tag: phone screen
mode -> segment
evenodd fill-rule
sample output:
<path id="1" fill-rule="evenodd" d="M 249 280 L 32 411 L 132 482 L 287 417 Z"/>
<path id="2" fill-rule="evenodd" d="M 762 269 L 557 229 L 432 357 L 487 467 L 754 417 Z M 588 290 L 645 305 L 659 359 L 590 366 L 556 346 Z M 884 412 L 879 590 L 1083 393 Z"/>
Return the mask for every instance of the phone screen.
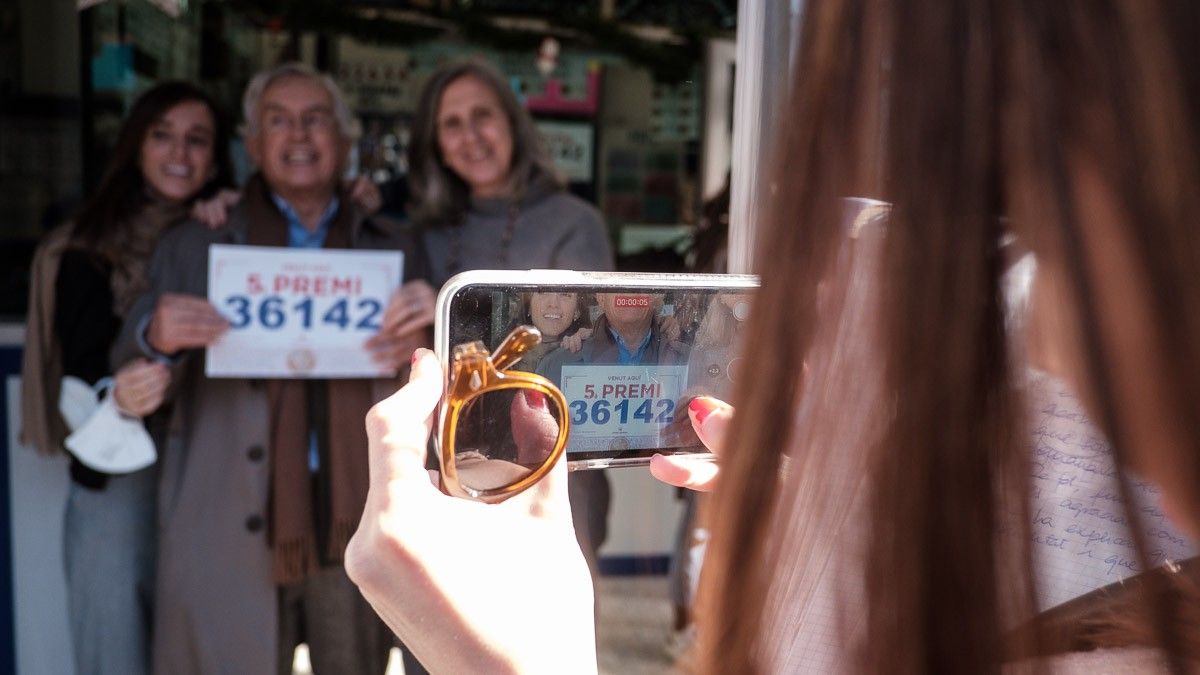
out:
<path id="1" fill-rule="evenodd" d="M 448 344 L 482 341 L 491 351 L 518 325 L 533 325 L 540 330 L 544 341 L 510 369 L 537 373 L 553 381 L 565 395 L 572 425 L 566 450 L 569 461 L 645 459 L 655 453 L 704 452 L 687 415 L 687 403 L 696 396 L 706 395 L 728 400 L 742 371 L 741 345 L 753 288 L 638 287 L 563 285 L 478 285 L 462 287 L 449 301 Z"/>

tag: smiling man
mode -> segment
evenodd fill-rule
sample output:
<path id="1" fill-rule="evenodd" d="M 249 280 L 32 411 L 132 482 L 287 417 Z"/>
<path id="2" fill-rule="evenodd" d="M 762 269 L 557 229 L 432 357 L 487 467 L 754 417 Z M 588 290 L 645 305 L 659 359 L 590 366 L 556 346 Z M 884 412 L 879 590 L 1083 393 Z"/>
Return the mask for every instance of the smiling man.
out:
<path id="1" fill-rule="evenodd" d="M 214 229 L 195 222 L 181 224 L 164 235 L 150 265 L 150 288 L 131 311 L 113 355 L 115 365 L 145 354 L 172 363 L 176 370 L 172 429 L 167 446 L 161 449 L 160 532 L 154 637 L 154 671 L 165 673 L 290 673 L 294 646 L 306 641 L 315 673 L 383 673 L 392 637 L 345 575 L 341 560 L 347 540 L 359 522 L 367 489 L 367 448 L 363 420 L 369 407 L 403 382 L 412 350 L 428 342 L 434 301 L 422 254 L 405 231 L 359 212 L 339 182 L 359 127 L 332 79 L 299 64 L 286 64 L 254 77 L 243 98 L 246 149 L 258 168 L 225 225 Z M 202 350 L 227 330 L 226 322 L 206 298 L 209 245 L 219 243 L 301 248 L 399 249 L 405 253 L 405 282 L 384 310 L 381 330 L 366 345 L 396 377 L 373 380 L 246 380 L 205 378 Z"/>

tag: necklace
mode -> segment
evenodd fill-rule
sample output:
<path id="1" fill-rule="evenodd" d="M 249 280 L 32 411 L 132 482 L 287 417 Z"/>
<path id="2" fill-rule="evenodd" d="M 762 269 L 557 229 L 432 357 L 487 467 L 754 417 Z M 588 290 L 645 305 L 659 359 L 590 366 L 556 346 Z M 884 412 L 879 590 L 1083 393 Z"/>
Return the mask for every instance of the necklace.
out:
<path id="1" fill-rule="evenodd" d="M 446 267 L 448 277 L 456 274 L 462 270 L 462 230 L 465 226 L 465 222 L 450 228 L 448 234 L 449 240 Z M 507 267 L 509 260 L 509 252 L 515 231 L 515 227 L 518 215 L 518 206 L 514 203 L 509 208 L 507 221 L 501 236 L 496 259 L 497 267 L 502 268 Z"/>

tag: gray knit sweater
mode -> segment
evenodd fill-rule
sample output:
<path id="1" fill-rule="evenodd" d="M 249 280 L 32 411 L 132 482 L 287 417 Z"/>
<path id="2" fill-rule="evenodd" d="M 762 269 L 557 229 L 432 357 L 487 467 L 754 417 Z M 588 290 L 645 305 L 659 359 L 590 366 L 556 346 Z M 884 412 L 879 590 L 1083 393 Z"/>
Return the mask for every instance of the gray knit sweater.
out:
<path id="1" fill-rule="evenodd" d="M 507 260 L 503 260 L 501 244 L 510 215 L 510 201 L 502 199 L 472 199 L 461 229 L 458 269 L 454 273 L 475 269 L 569 269 L 589 271 L 613 270 L 613 257 L 604 221 L 598 209 L 570 193 L 537 191 L 526 196 L 517 212 Z M 430 264 L 431 282 L 435 288 L 441 287 L 452 274 L 447 268 L 452 236 L 449 227 L 427 228 L 423 237 Z"/>

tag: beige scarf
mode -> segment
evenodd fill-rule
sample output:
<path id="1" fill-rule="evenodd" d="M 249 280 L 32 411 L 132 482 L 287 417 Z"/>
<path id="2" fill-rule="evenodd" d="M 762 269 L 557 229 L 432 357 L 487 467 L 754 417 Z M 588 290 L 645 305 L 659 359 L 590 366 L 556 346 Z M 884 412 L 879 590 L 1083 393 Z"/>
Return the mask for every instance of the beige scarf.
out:
<path id="1" fill-rule="evenodd" d="M 25 340 L 22 365 L 21 422 L 19 437 L 22 444 L 31 446 L 41 454 L 50 455 L 60 453 L 68 431 L 58 408 L 62 375 L 61 348 L 54 330 L 54 310 L 56 281 L 61 258 L 68 245 L 73 224 L 67 223 L 49 232 L 37 247 L 32 261 Z"/>
<path id="2" fill-rule="evenodd" d="M 373 401 L 370 379 L 346 379 L 320 382 L 327 388 L 327 456 L 323 457 L 317 484 L 327 485 L 327 503 L 321 505 L 309 464 L 309 426 L 307 422 L 310 384 L 303 380 L 267 380 L 271 461 L 270 540 L 273 551 L 273 578 L 277 584 L 298 583 L 320 568 L 323 561 L 341 561 L 346 544 L 358 525 L 366 499 L 369 478 L 367 441 L 363 420 Z M 271 201 L 264 181 L 256 175 L 246 186 L 243 197 L 248 219 L 248 245 L 287 246 L 288 222 Z M 353 216 L 348 197 L 341 195 L 341 206 L 328 232 L 324 248 L 350 248 Z M 318 518 L 328 524 L 328 532 L 318 533 Z"/>
<path id="3" fill-rule="evenodd" d="M 186 208 L 178 204 L 159 201 L 150 201 L 123 227 L 103 244 L 99 253 L 112 264 L 111 283 L 114 300 L 113 312 L 121 318 L 126 315 L 136 299 L 148 289 L 149 283 L 146 274 L 146 267 L 161 234 L 169 226 L 182 220 L 186 215 Z"/>
<path id="4" fill-rule="evenodd" d="M 52 230 L 43 238 L 33 256 L 22 367 L 22 381 L 20 441 L 35 448 L 39 453 L 50 455 L 59 453 L 69 432 L 58 408 L 63 373 L 61 348 L 54 326 L 56 284 L 61 257 L 66 250 L 79 244 L 72 241 L 74 223 L 65 223 Z M 114 298 L 113 314 L 123 318 L 134 301 L 148 286 L 145 268 L 161 233 L 168 226 L 184 217 L 187 208 L 176 204 L 149 202 L 98 246 L 97 253 L 112 264 L 110 281 Z"/>

